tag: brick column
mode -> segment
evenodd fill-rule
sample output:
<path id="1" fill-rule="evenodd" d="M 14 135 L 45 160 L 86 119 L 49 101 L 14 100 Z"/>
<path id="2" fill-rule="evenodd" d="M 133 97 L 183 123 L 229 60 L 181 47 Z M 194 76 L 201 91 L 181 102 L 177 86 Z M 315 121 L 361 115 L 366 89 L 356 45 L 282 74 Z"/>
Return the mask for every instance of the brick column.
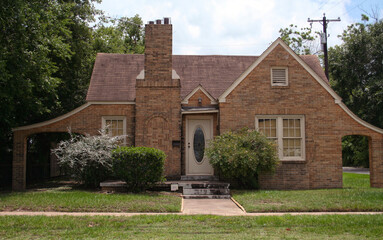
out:
<path id="1" fill-rule="evenodd" d="M 15 191 L 22 191 L 26 189 L 26 164 L 27 142 L 27 137 L 23 131 L 15 131 L 14 134 L 13 152 L 12 173 L 12 189 Z"/>
<path id="2" fill-rule="evenodd" d="M 369 139 L 370 157 L 370 183 L 371 187 L 374 187 L 383 188 L 383 135 L 380 135 L 380 137 L 372 137 Z"/>
<path id="3" fill-rule="evenodd" d="M 135 143 L 136 146 L 144 146 L 157 148 L 164 151 L 167 156 L 165 163 L 165 174 L 169 179 L 178 178 L 181 174 L 181 145 L 173 146 L 173 141 L 181 141 L 181 114 L 180 91 L 180 83 L 179 79 L 174 79 L 170 81 L 162 81 L 160 86 L 153 86 L 150 81 L 141 80 L 137 80 L 136 85 L 136 120 Z"/>

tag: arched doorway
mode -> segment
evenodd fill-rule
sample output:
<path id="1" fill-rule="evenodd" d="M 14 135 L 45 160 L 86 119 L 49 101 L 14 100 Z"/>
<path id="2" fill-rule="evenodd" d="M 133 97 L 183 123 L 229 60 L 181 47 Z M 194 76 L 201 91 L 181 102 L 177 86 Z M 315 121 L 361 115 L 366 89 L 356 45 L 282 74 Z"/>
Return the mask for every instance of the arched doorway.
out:
<path id="1" fill-rule="evenodd" d="M 29 185 L 38 183 L 58 176 L 63 175 L 57 163 L 57 159 L 55 158 L 54 154 L 51 153 L 51 149 L 55 148 L 60 141 L 70 139 L 70 133 L 56 132 L 48 132 L 46 133 L 39 133 L 33 134 L 27 137 L 27 143 L 26 166 L 26 182 L 27 186 Z"/>
<path id="2" fill-rule="evenodd" d="M 342 155 L 343 177 L 343 187 L 346 188 L 356 188 L 354 187 L 363 188 L 370 187 L 370 175 L 369 168 L 372 154 L 371 145 L 371 139 L 369 136 L 359 135 L 347 135 L 342 137 Z"/>

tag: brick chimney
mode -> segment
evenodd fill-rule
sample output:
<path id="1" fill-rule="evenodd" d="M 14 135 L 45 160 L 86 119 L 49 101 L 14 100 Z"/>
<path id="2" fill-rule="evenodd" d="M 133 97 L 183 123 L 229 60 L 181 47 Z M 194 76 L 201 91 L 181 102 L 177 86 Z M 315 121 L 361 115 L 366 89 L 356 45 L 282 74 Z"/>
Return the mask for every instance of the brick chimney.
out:
<path id="1" fill-rule="evenodd" d="M 181 172 L 181 149 L 180 145 L 181 139 L 181 107 L 180 84 L 180 78 L 172 68 L 172 26 L 168 17 L 161 20 L 152 21 L 145 25 L 145 56 L 144 71 L 140 72 L 136 79 L 135 120 L 135 134 L 134 138 L 135 146 L 140 146 L 153 147 L 164 151 L 167 157 L 165 161 L 165 174 L 168 179 L 179 179 Z"/>
<path id="2" fill-rule="evenodd" d="M 169 18 L 165 18 L 162 20 L 160 20 L 152 21 L 145 25 L 145 81 L 155 81 L 172 80 L 172 26 Z"/>

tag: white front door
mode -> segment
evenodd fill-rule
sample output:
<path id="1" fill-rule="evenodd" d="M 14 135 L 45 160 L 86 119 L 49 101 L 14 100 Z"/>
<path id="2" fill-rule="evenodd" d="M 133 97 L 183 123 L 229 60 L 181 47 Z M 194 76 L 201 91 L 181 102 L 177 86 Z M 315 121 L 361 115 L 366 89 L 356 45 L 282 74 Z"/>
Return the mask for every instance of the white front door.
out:
<path id="1" fill-rule="evenodd" d="M 205 154 L 205 148 L 207 144 L 213 137 L 213 116 L 188 116 L 186 119 L 186 158 L 186 175 L 213 175 L 214 171 L 208 159 Z"/>

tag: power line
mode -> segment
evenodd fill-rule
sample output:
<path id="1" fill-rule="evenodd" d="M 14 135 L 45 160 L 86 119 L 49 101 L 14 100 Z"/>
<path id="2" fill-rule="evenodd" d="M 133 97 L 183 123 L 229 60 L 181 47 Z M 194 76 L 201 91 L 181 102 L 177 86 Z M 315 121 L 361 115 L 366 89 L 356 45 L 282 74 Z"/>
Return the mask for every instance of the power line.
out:
<path id="1" fill-rule="evenodd" d="M 318 22 L 322 24 L 323 26 L 323 34 L 321 34 L 321 43 L 323 47 L 324 55 L 325 73 L 327 78 L 329 79 L 328 66 L 328 60 L 327 41 L 327 26 L 329 22 L 341 21 L 341 20 L 338 16 L 338 19 L 327 19 L 324 12 L 323 17 L 323 19 L 319 20 L 310 20 L 312 19 L 308 18 L 308 23 L 309 21 L 312 25 L 313 22 Z"/>

